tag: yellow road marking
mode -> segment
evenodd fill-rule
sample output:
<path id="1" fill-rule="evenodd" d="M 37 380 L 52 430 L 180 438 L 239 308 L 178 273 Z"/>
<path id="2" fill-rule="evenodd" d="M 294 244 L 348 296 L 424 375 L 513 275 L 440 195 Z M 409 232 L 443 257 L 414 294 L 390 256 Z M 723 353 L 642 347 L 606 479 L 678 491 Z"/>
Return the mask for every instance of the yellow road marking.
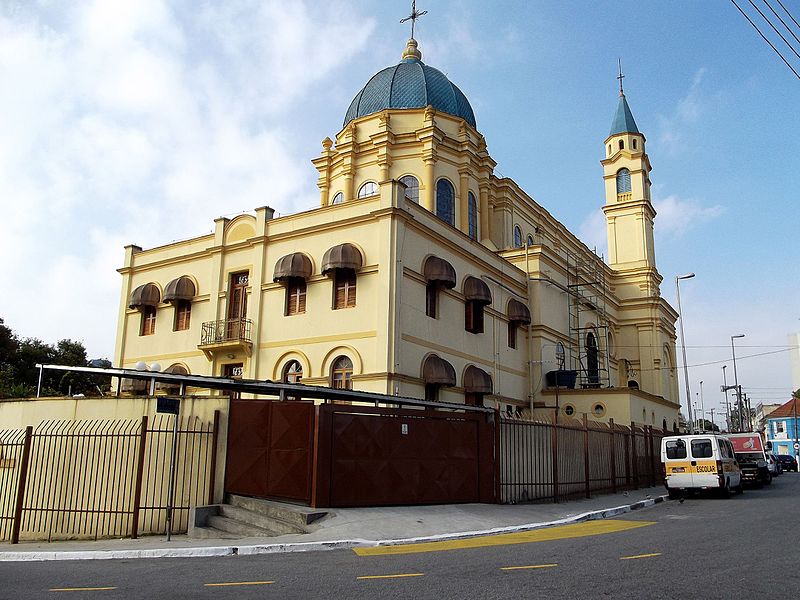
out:
<path id="1" fill-rule="evenodd" d="M 209 587 L 237 586 L 262 585 L 274 584 L 274 581 L 247 581 L 245 582 L 231 582 L 209 583 L 204 584 L 204 586 Z"/>
<path id="2" fill-rule="evenodd" d="M 403 574 L 381 575 L 361 576 L 356 577 L 357 580 L 382 579 L 402 578 L 411 577 L 415 577 L 424 576 L 424 573 L 407 573 Z"/>
<path id="3" fill-rule="evenodd" d="M 662 554 L 659 552 L 657 553 L 653 553 L 637 555 L 630 556 L 620 557 L 620 560 L 629 560 L 645 558 L 660 556 Z"/>
<path id="4" fill-rule="evenodd" d="M 118 589 L 115 587 L 75 587 L 73 588 L 52 588 L 48 591 L 53 592 L 59 592 L 82 591 L 105 591 Z"/>
<path id="5" fill-rule="evenodd" d="M 553 564 L 530 565 L 524 566 L 519 566 L 501 567 L 500 570 L 505 571 L 519 570 L 534 569 L 541 569 L 554 567 L 559 566 L 555 563 Z"/>
<path id="6" fill-rule="evenodd" d="M 606 519 L 522 532 L 492 535 L 457 540 L 439 541 L 409 544 L 363 548 L 353 548 L 354 552 L 360 556 L 391 555 L 441 551 L 549 541 L 606 534 L 629 530 L 655 524 L 655 522 Z"/>

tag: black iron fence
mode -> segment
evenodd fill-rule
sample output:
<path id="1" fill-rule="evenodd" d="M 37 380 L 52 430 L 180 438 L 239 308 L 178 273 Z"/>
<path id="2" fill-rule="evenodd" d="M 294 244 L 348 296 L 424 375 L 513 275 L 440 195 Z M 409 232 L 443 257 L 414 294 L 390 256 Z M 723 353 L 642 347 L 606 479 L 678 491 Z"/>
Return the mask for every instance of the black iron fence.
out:
<path id="1" fill-rule="evenodd" d="M 648 426 L 624 426 L 591 422 L 586 419 L 581 422 L 555 423 L 502 418 L 500 422 L 501 502 L 510 503 L 537 501 L 560 501 L 583 496 L 588 498 L 594 493 L 614 493 L 621 490 L 657 485 L 661 481 L 660 446 L 662 437 L 670 433 Z"/>
<path id="2" fill-rule="evenodd" d="M 135 420 L 46 421 L 34 429 L 0 431 L 0 539 L 16 543 L 21 539 L 91 539 L 165 533 L 173 430 L 172 417 L 158 415 Z M 203 423 L 196 417 L 179 419 L 177 431 L 175 488 L 171 532 L 186 532 L 190 507 L 213 502 L 219 411 L 215 411 L 214 423 Z"/>
<path id="3" fill-rule="evenodd" d="M 252 332 L 252 320 L 243 318 L 230 319 L 204 322 L 201 327 L 201 340 L 200 345 L 217 344 L 227 342 L 239 342 L 250 343 Z"/>

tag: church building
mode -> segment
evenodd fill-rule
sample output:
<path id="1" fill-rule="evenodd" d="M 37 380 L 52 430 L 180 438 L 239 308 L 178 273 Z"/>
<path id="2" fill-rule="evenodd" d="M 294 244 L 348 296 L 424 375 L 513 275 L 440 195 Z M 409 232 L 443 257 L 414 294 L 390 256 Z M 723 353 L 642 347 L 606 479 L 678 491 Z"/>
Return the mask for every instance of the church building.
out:
<path id="1" fill-rule="evenodd" d="M 609 247 L 606 263 L 510 178 L 499 177 L 468 98 L 443 73 L 423 62 L 418 42 L 411 37 L 398 63 L 379 71 L 355 95 L 335 136 L 323 139 L 321 153 L 312 161 L 318 172 L 319 207 L 278 218 L 268 205 L 232 219 L 218 218 L 211 234 L 152 248 L 126 246 L 114 365 L 130 369 L 141 361 L 173 372 L 291 382 L 353 389 L 439 401 L 499 407 L 504 414 L 525 418 L 610 420 L 674 429 L 678 424 L 679 401 L 675 362 L 675 311 L 660 295 L 661 276 L 656 268 L 649 159 L 644 135 L 639 131 L 621 86 L 618 106 L 608 138 L 599 142 Z"/>

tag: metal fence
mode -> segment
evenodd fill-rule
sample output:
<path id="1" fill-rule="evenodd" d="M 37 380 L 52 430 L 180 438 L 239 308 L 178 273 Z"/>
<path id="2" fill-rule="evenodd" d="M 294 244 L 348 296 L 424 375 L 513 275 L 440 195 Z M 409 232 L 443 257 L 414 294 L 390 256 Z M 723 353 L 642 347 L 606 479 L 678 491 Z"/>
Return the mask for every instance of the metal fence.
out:
<path id="1" fill-rule="evenodd" d="M 0 539 L 16 543 L 21 539 L 51 540 L 62 539 L 92 539 L 166 533 L 169 479 L 174 417 L 158 415 L 152 419 L 145 416 L 138 420 L 45 421 L 36 428 L 0 431 Z M 187 531 L 189 507 L 213 502 L 219 411 L 215 411 L 214 423 L 202 423 L 197 417 L 179 418 L 177 430 L 175 490 L 171 531 L 177 533 Z"/>
<path id="2" fill-rule="evenodd" d="M 604 493 L 655 485 L 660 481 L 660 450 L 661 438 L 669 433 L 649 426 L 621 426 L 587 421 L 556 424 L 544 421 L 530 421 L 502 418 L 500 422 L 501 502 L 514 503 L 537 501 L 560 501 L 582 496 L 589 497 L 594 493 Z"/>

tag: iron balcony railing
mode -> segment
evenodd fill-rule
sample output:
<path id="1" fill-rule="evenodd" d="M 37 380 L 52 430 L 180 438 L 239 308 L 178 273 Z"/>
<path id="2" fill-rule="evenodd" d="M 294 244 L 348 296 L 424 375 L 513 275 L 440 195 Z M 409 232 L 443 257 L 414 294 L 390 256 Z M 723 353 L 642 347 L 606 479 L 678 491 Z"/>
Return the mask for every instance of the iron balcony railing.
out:
<path id="1" fill-rule="evenodd" d="M 228 319 L 206 322 L 202 324 L 200 345 L 205 345 L 229 342 L 236 342 L 251 343 L 252 320 L 241 318 Z"/>

